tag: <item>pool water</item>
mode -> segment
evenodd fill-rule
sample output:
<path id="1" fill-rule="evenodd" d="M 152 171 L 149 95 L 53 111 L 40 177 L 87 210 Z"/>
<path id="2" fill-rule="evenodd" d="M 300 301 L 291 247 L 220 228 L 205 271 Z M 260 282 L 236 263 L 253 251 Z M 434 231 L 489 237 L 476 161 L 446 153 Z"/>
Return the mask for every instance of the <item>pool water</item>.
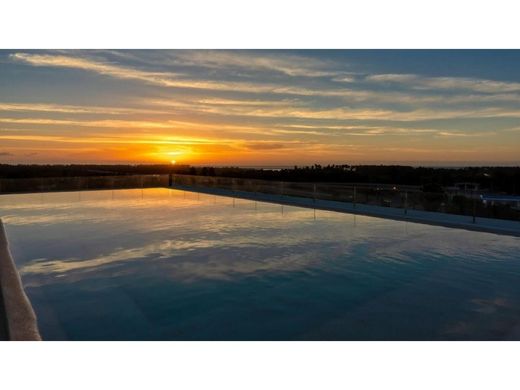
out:
<path id="1" fill-rule="evenodd" d="M 12 252 L 37 315 L 42 337 L 46 340 L 487 340 L 520 339 L 520 238 L 302 208 L 168 189 L 126 190 L 31 194 L 0 196 L 0 216 L 5 224 Z"/>

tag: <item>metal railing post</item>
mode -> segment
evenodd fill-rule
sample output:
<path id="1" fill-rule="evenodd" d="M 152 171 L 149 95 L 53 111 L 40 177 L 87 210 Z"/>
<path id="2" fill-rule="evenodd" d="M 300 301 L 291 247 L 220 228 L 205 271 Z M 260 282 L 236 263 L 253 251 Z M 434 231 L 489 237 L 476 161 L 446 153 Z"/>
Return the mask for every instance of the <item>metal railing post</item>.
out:
<path id="1" fill-rule="evenodd" d="M 236 182 L 235 178 L 232 178 L 232 185 L 233 201 L 233 209 L 235 206 L 235 197 L 236 193 L 235 195 L 236 187 Z"/>
<path id="2" fill-rule="evenodd" d="M 404 210 L 404 214 L 407 214 L 408 202 L 408 198 L 407 191 L 405 191 L 405 199 Z"/>
<path id="3" fill-rule="evenodd" d="M 476 200 L 475 195 L 473 190 L 472 192 L 473 204 L 472 223 L 476 224 Z"/>
<path id="4" fill-rule="evenodd" d="M 354 186 L 353 204 L 353 207 L 356 208 L 356 194 L 357 196 L 356 186 Z"/>
<path id="5" fill-rule="evenodd" d="M 316 183 L 313 183 L 313 202 L 316 203 Z"/>

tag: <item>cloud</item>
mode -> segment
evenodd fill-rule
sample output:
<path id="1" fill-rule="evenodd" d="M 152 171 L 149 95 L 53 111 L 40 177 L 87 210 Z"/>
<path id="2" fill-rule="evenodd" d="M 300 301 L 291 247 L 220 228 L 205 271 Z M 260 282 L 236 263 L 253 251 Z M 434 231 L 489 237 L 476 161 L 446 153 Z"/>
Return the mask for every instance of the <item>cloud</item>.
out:
<path id="1" fill-rule="evenodd" d="M 267 52 L 232 50 L 234 51 L 214 50 L 197 50 L 147 51 L 145 55 L 138 51 L 101 50 L 96 53 L 104 53 L 119 58 L 142 64 L 162 67 L 167 66 L 195 67 L 221 71 L 230 70 L 250 73 L 255 72 L 262 72 L 277 73 L 288 76 L 309 77 L 322 77 L 345 74 L 345 71 L 337 71 L 338 63 L 333 61 L 295 54 L 287 54 L 280 51 L 275 53 Z M 345 66 L 344 62 L 341 66 Z"/>
<path id="2" fill-rule="evenodd" d="M 505 101 L 520 102 L 520 96 L 512 92 L 520 92 L 520 83 L 510 83 L 486 80 L 446 77 L 424 77 L 412 74 L 379 74 L 366 76 L 364 80 L 370 83 L 383 83 L 402 84 L 415 91 L 422 90 L 451 91 L 448 95 L 418 95 L 414 92 L 405 93 L 396 91 L 379 91 L 326 86 L 316 87 L 295 86 L 291 84 L 258 82 L 197 80 L 190 79 L 179 73 L 147 71 L 105 62 L 95 59 L 62 55 L 16 53 L 9 55 L 11 59 L 35 66 L 59 67 L 84 70 L 115 78 L 134 80 L 161 87 L 200 90 L 262 94 L 289 95 L 304 97 L 334 97 L 344 99 L 348 102 L 396 103 L 413 105 L 422 104 L 467 104 L 477 102 L 496 102 Z M 215 58 L 207 52 L 191 51 L 180 55 L 194 61 L 200 58 L 201 63 L 224 67 L 232 64 L 246 66 L 250 56 L 216 52 Z M 281 59 L 257 57 L 253 58 L 250 70 L 256 67 L 264 69 L 284 69 L 293 75 L 306 73 L 300 69 L 302 61 L 295 56 L 287 56 Z M 341 75 L 332 79 L 342 84 L 357 84 L 352 75 Z M 480 93 L 485 92 L 492 95 L 454 95 L 452 90 L 469 90 Z M 290 71 L 280 65 L 281 62 L 286 66 L 292 64 L 295 68 Z M 312 72 L 307 69 L 309 78 Z M 44 110 L 45 106 L 38 109 Z M 118 109 L 112 109 L 115 113 Z"/>
<path id="3" fill-rule="evenodd" d="M 465 94 L 457 95 L 450 93 L 446 95 L 437 93 L 433 95 L 419 95 L 414 92 L 398 92 L 358 90 L 320 90 L 308 91 L 304 88 L 299 89 L 278 87 L 275 92 L 281 94 L 286 93 L 298 97 L 277 99 L 268 100 L 252 99 L 231 99 L 219 97 L 213 97 L 181 101 L 176 98 L 170 99 L 165 98 L 141 100 L 142 104 L 158 105 L 174 107 L 187 107 L 196 104 L 210 106 L 227 106 L 227 108 L 249 106 L 265 107 L 300 106 L 309 98 L 331 97 L 341 99 L 336 101 L 341 104 L 347 105 L 360 103 L 364 105 L 400 104 L 405 106 L 434 105 L 442 107 L 457 105 L 470 105 L 476 103 L 500 103 L 505 102 L 520 103 L 520 94 L 501 94 L 471 95 Z"/>
<path id="4" fill-rule="evenodd" d="M 153 121 L 93 120 L 67 120 L 40 118 L 4 118 L 0 117 L 0 123 L 12 124 L 14 125 L 23 124 L 34 125 L 39 132 L 42 126 L 46 126 L 51 130 L 56 131 L 56 126 L 63 128 L 68 133 L 70 133 L 70 127 L 80 127 L 91 128 L 87 136 L 94 137 L 96 130 L 100 129 L 98 133 L 106 134 L 106 129 L 114 129 L 112 133 L 122 137 L 128 137 L 132 139 L 136 137 L 141 138 L 150 136 L 149 131 L 163 132 L 163 139 L 174 130 L 176 135 L 181 132 L 185 132 L 189 134 L 204 132 L 217 133 L 221 135 L 233 133 L 234 137 L 240 134 L 272 134 L 272 131 L 264 125 L 236 125 L 228 123 L 208 123 L 200 121 L 190 121 L 172 120 L 168 119 L 161 121 Z M 16 128 L 12 129 L 6 128 L 2 128 L 5 137 L 5 132 L 10 131 L 18 133 L 8 137 L 27 137 L 27 135 L 19 135 L 20 129 Z M 147 133 L 126 133 L 122 131 L 126 129 L 133 130 L 147 130 Z M 36 129 L 23 129 L 23 133 L 29 133 Z M 84 137 L 79 139 L 84 139 L 87 134 L 83 133 Z"/>
<path id="5" fill-rule="evenodd" d="M 399 136 L 403 136 L 407 137 L 424 135 L 429 136 L 454 137 L 480 137 L 494 135 L 495 131 L 476 132 L 469 130 L 450 130 L 434 128 L 426 128 L 385 126 L 345 125 L 280 125 L 280 127 L 302 129 L 311 129 L 310 134 L 319 134 L 324 135 L 324 133 L 315 130 L 320 130 L 328 132 L 333 131 L 327 135 L 350 136 L 380 136 L 384 135 Z M 291 129 L 286 132 L 290 133 Z M 301 131 L 295 131 L 298 133 Z"/>
<path id="6" fill-rule="evenodd" d="M 344 83 L 352 83 L 356 81 L 356 79 L 352 76 L 342 76 L 340 77 L 336 77 L 332 79 L 334 81 Z"/>
<path id="7" fill-rule="evenodd" d="M 369 81 L 380 82 L 388 82 L 405 83 L 412 82 L 419 79 L 419 76 L 411 74 L 378 74 L 374 75 L 368 75 L 365 79 Z"/>
<path id="8" fill-rule="evenodd" d="M 153 110 L 149 109 L 137 108 L 107 107 L 91 106 L 65 105 L 56 104 L 34 103 L 4 103 L 0 102 L 0 111 L 21 112 L 31 111 L 36 112 L 46 112 L 78 114 L 97 114 L 120 115 L 144 113 L 156 113 L 154 114 L 166 113 L 163 111 Z"/>
<path id="9" fill-rule="evenodd" d="M 249 104 L 234 104 L 230 102 L 225 105 L 219 105 L 207 104 L 203 101 L 188 103 L 184 102 L 163 100 L 150 100 L 148 104 L 155 104 L 165 106 L 175 107 L 202 113 L 220 115 L 229 117 L 234 116 L 265 118 L 321 119 L 326 120 L 371 120 L 412 121 L 462 118 L 495 118 L 499 117 L 520 118 L 520 110 L 497 107 L 488 107 L 480 109 L 474 108 L 466 109 L 462 108 L 458 109 L 454 108 L 422 109 L 399 110 L 383 108 L 346 108 L 340 107 L 324 109 L 313 107 L 307 107 L 302 104 L 287 102 L 273 102 L 273 104 L 256 107 Z"/>
<path id="10" fill-rule="evenodd" d="M 297 102 L 294 100 L 259 100 L 237 99 L 213 98 L 196 99 L 195 102 L 201 104 L 222 106 L 260 106 L 287 105 L 294 104 Z M 168 100 L 157 100 L 153 103 L 168 105 Z"/>
<path id="11" fill-rule="evenodd" d="M 9 152 L 0 152 L 0 157 L 4 157 L 13 156 L 13 154 Z"/>
<path id="12" fill-rule="evenodd" d="M 207 51 L 204 50 L 200 51 L 182 51 L 174 54 L 173 63 L 183 65 L 204 67 L 214 69 L 220 69 L 241 68 L 250 71 L 264 71 L 277 72 L 288 76 L 311 77 L 321 77 L 337 75 L 339 73 L 331 68 L 336 64 L 327 61 L 309 57 L 294 55 L 278 54 L 274 55 L 270 54 L 265 54 L 260 55 L 254 52 L 249 52 Z"/>
<path id="13" fill-rule="evenodd" d="M 520 92 L 520 83 L 512 82 L 505 82 L 492 80 L 456 77 L 426 77 L 414 74 L 378 74 L 366 76 L 366 80 L 371 82 L 403 84 L 415 89 L 450 90 L 470 90 L 474 92 L 487 93 L 497 93 L 502 94 L 506 92 Z"/>
<path id="14" fill-rule="evenodd" d="M 436 133 L 436 134 L 443 137 L 467 137 L 472 136 L 472 134 L 456 132 L 446 131 L 440 131 Z"/>
<path id="15" fill-rule="evenodd" d="M 298 87 L 290 85 L 236 81 L 220 81 L 180 78 L 178 74 L 166 72 L 151 72 L 108 63 L 86 58 L 60 55 L 16 53 L 9 55 L 11 59 L 36 66 L 58 67 L 85 70 L 120 79 L 128 79 L 140 81 L 150 84 L 164 87 L 221 91 L 228 91 L 248 93 L 266 93 L 308 96 L 348 96 L 345 90 L 339 89 L 335 90 Z"/>
<path id="16" fill-rule="evenodd" d="M 247 149 L 254 150 L 275 150 L 284 149 L 288 146 L 282 143 L 268 142 L 249 142 L 244 145 Z"/>
<path id="17" fill-rule="evenodd" d="M 495 107 L 476 109 L 414 109 L 405 111 L 386 109 L 377 109 L 365 108 L 361 109 L 341 108 L 324 109 L 301 106 L 293 106 L 289 103 L 269 106 L 236 105 L 232 103 L 222 105 L 202 104 L 173 101 L 170 106 L 183 110 L 187 114 L 192 113 L 218 115 L 223 118 L 238 117 L 261 118 L 291 121 L 297 119 L 333 121 L 337 123 L 321 127 L 330 129 L 339 126 L 344 130 L 350 130 L 346 125 L 337 124 L 338 121 L 386 121 L 409 122 L 429 120 L 491 118 L 520 118 L 520 110 Z M 187 129 L 206 131 L 231 131 L 255 133 L 264 133 L 269 130 L 269 125 L 235 125 L 227 123 L 206 123 L 199 121 L 181 121 L 172 119 L 150 120 L 119 120 L 115 119 L 81 120 L 42 118 L 24 118 L 0 117 L 0 123 L 16 125 L 20 124 L 40 126 L 75 126 L 92 128 L 178 130 Z M 157 104 L 163 105 L 170 103 L 161 101 Z"/>
<path id="18" fill-rule="evenodd" d="M 34 66 L 41 66 L 77 69 L 94 72 L 99 74 L 121 79 L 127 79 L 136 80 L 159 86 L 168 87 L 225 91 L 258 92 L 272 92 L 280 88 L 276 85 L 265 85 L 252 83 L 236 82 L 219 82 L 206 80 L 202 81 L 198 80 L 180 79 L 177 74 L 166 72 L 151 72 L 107 63 L 85 58 L 60 55 L 40 55 L 21 53 L 16 53 L 9 56 L 14 60 L 24 62 Z"/>
<path id="19" fill-rule="evenodd" d="M 86 58 L 61 55 L 33 54 L 21 53 L 10 54 L 10 58 L 16 61 L 24 62 L 34 66 L 60 67 L 78 69 L 95 72 L 100 74 L 123 79 L 133 79 L 158 84 L 167 84 L 170 78 L 176 75 L 172 73 L 156 72 L 143 71 L 131 68 L 88 59 Z"/>
<path id="20" fill-rule="evenodd" d="M 173 124 L 168 122 L 148 121 L 113 120 L 74 120 L 49 119 L 45 118 L 0 118 L 0 123 L 19 124 L 42 125 L 54 125 L 79 126 L 109 128 L 174 128 Z"/>

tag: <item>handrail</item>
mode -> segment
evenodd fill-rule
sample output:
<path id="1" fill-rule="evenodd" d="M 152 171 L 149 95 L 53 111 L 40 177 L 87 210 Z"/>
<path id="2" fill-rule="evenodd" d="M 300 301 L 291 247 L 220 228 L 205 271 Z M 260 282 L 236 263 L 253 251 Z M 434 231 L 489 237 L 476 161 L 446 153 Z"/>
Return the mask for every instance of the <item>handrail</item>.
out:
<path id="1" fill-rule="evenodd" d="M 354 208 L 362 204 L 396 208 L 401 209 L 405 215 L 412 210 L 431 211 L 459 215 L 470 216 L 472 223 L 477 223 L 479 217 L 520 221 L 520 212 L 506 204 L 487 204 L 481 201 L 478 192 L 465 195 L 448 192 L 426 192 L 417 186 L 405 186 L 371 183 L 346 183 L 275 181 L 256 179 L 223 177 L 219 176 L 205 176 L 174 174 L 169 174 L 169 188 L 178 185 L 184 185 L 198 187 L 215 188 L 249 192 L 327 200 L 332 200 L 352 203 Z"/>
<path id="2" fill-rule="evenodd" d="M 40 192 L 77 191 L 107 189 L 143 188 L 167 186 L 168 182 L 168 174 L 157 174 L 155 175 L 127 175 L 105 176 L 84 176 L 64 177 L 32 178 L 0 179 L 0 194 Z"/>

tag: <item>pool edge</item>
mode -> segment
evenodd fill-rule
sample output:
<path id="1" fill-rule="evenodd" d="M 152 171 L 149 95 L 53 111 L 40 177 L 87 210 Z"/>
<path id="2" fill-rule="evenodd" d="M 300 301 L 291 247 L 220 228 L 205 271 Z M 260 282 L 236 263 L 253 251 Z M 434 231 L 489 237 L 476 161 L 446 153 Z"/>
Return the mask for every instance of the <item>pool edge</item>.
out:
<path id="1" fill-rule="evenodd" d="M 21 279 L 10 252 L 5 229 L 2 221 L 0 218 L 0 292 L 2 295 L 5 312 L 5 319 L 8 335 L 7 339 L 11 341 L 38 341 L 42 339 L 38 329 L 37 320 L 34 310 L 23 288 Z"/>
<path id="2" fill-rule="evenodd" d="M 349 202 L 345 202 L 297 197 L 293 196 L 267 194 L 242 191 L 234 191 L 226 189 L 180 185 L 172 185 L 169 189 L 183 190 L 238 198 L 271 203 L 329 211 L 360 215 L 379 218 L 451 228 L 510 236 L 520 237 L 520 223 L 513 228 L 506 226 L 510 224 L 515 224 L 515 221 L 502 220 L 486 218 L 477 218 L 476 224 L 470 221 L 471 217 L 444 213 L 421 211 L 410 209 L 404 215 L 404 209 L 360 204 L 355 205 Z M 489 224 L 490 220 L 494 224 Z"/>

